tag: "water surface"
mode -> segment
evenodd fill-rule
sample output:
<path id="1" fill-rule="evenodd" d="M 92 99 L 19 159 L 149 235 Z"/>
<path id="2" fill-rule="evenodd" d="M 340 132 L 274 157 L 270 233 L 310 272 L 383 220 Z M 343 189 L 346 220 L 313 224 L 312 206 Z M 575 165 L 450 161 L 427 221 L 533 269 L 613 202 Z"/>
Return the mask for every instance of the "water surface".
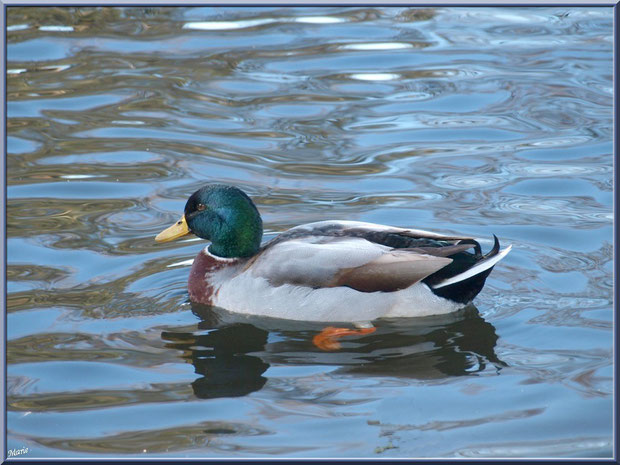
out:
<path id="1" fill-rule="evenodd" d="M 378 457 L 611 457 L 613 417 L 612 202 L 612 8 L 203 7 L 199 8 L 8 8 L 7 37 L 7 216 L 8 448 L 29 448 L 25 457 Z M 208 181 L 236 184 L 253 197 L 264 219 L 266 239 L 296 224 L 327 219 L 369 221 L 479 237 L 486 250 L 494 233 L 514 250 L 492 273 L 474 306 L 451 316 L 377 322 L 376 333 L 347 339 L 339 351 L 323 352 L 310 343 L 321 325 L 264 319 L 237 318 L 228 312 L 189 304 L 186 288 L 187 264 L 205 244 L 194 239 L 156 245 L 152 237 L 179 217 L 188 195 Z"/>

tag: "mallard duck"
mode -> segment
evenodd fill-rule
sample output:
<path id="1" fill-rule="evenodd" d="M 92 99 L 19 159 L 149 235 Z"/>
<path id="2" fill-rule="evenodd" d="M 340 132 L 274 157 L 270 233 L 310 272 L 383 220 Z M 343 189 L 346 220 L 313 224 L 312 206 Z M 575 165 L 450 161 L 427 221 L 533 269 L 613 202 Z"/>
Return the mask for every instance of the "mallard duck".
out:
<path id="1" fill-rule="evenodd" d="M 454 312 L 468 305 L 481 290 L 490 271 L 511 250 L 510 246 L 501 251 L 496 235 L 492 250 L 483 255 L 480 244 L 472 238 L 443 235 L 426 231 L 353 221 L 323 221 L 295 226 L 262 245 L 262 219 L 255 205 L 248 195 L 236 187 L 218 184 L 204 186 L 189 197 L 180 220 L 156 236 L 155 241 L 165 242 L 190 233 L 212 242 L 195 257 L 190 273 L 188 285 L 190 299 L 198 303 L 221 307 L 233 312 L 287 319 L 326 322 L 351 322 L 362 328 L 362 332 L 332 327 L 334 335 L 363 334 L 372 331 L 371 321 L 384 317 L 415 317 Z"/>

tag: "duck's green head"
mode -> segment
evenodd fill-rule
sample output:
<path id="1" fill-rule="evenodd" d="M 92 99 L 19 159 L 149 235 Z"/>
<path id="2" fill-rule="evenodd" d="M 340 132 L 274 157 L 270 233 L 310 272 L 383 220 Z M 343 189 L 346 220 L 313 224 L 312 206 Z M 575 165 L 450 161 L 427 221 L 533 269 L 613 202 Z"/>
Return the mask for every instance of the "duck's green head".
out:
<path id="1" fill-rule="evenodd" d="M 256 207 L 250 198 L 241 190 L 232 186 L 215 184 L 205 186 L 192 194 L 186 204 L 183 217 L 179 221 L 156 236 L 155 240 L 159 242 L 165 242 L 190 233 L 212 242 L 208 251 L 217 256 L 230 258 L 237 257 L 248 257 L 257 253 L 259 249 L 263 231 L 261 217 Z"/>

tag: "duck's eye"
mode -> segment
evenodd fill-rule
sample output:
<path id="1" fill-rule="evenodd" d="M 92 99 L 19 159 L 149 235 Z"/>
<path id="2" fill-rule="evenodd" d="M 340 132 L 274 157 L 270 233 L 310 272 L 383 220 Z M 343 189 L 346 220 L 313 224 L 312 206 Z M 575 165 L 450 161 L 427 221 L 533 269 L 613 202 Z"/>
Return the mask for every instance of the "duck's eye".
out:
<path id="1" fill-rule="evenodd" d="M 203 204 L 199 203 L 196 208 L 198 211 L 202 211 L 206 209 L 206 206 Z"/>

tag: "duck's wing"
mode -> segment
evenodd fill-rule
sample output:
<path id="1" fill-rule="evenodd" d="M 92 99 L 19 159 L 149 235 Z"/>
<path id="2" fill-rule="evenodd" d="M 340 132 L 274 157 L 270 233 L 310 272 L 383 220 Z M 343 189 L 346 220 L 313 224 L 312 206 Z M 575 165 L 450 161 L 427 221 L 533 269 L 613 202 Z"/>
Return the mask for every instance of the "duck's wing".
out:
<path id="1" fill-rule="evenodd" d="M 314 288 L 346 286 L 364 292 L 390 292 L 408 287 L 422 280 L 432 288 L 444 289 L 436 292 L 450 296 L 452 289 L 468 296 L 470 292 L 462 293 L 458 283 L 471 284 L 472 278 L 482 283 L 495 264 L 508 253 L 509 248 L 500 252 L 497 237 L 493 248 L 488 254 L 482 256 L 480 244 L 471 237 L 448 236 L 422 230 L 399 228 L 369 223 L 342 221 L 326 221 L 299 226 L 289 230 L 265 245 L 261 251 L 248 265 L 253 275 L 265 278 L 274 286 L 289 284 Z"/>
<path id="2" fill-rule="evenodd" d="M 290 284 L 315 288 L 346 286 L 364 292 L 389 292 L 405 288 L 434 274 L 451 264 L 454 260 L 450 256 L 480 246 L 470 238 L 447 236 L 421 230 L 405 229 L 367 223 L 339 221 L 326 221 L 299 226 L 284 233 L 266 245 L 248 265 L 249 271 L 255 276 L 265 278 L 274 286 Z"/>
<path id="3" fill-rule="evenodd" d="M 313 288 L 347 286 L 360 291 L 369 292 L 382 291 L 387 292 L 405 288 L 431 275 L 452 262 L 450 258 L 432 255 L 408 249 L 395 249 L 357 237 L 339 237 L 327 236 L 321 237 L 308 236 L 279 242 L 264 249 L 248 267 L 253 276 L 266 278 L 273 287 L 288 284 Z"/>

